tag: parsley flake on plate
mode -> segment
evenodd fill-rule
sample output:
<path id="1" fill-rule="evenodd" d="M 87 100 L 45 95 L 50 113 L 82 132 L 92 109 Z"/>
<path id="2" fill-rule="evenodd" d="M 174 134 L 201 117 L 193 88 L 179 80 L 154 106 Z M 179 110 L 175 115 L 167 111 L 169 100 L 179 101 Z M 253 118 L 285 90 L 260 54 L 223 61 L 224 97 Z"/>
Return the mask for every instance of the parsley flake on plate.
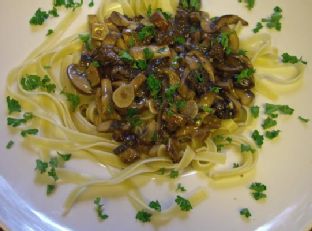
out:
<path id="1" fill-rule="evenodd" d="M 297 56 L 291 55 L 287 53 L 283 53 L 282 56 L 282 62 L 284 63 L 288 63 L 295 64 L 299 62 L 301 62 L 303 64 L 307 64 L 307 62 L 303 60 L 302 61 L 302 57 L 298 58 Z"/>
<path id="2" fill-rule="evenodd" d="M 21 106 L 19 102 L 13 98 L 12 98 L 9 96 L 7 96 L 6 101 L 7 99 L 7 103 L 8 113 L 10 114 L 14 112 L 21 112 Z"/>
<path id="3" fill-rule="evenodd" d="M 252 192 L 252 195 L 255 200 L 258 200 L 266 198 L 268 196 L 263 192 L 266 191 L 267 187 L 263 184 L 258 182 L 256 182 L 252 183 L 249 187 L 249 188 Z"/>
<path id="4" fill-rule="evenodd" d="M 254 141 L 255 141 L 256 145 L 260 148 L 262 147 L 264 138 L 262 134 L 261 136 L 258 130 L 254 130 L 251 136 Z"/>
<path id="5" fill-rule="evenodd" d="M 139 220 L 144 223 L 152 221 L 151 220 L 151 218 L 152 214 L 147 212 L 143 210 L 139 211 L 138 211 L 135 218 L 138 220 Z"/>
<path id="6" fill-rule="evenodd" d="M 104 205 L 101 203 L 101 199 L 102 198 L 98 197 L 94 200 L 95 208 L 98 218 L 101 220 L 104 220 L 108 218 L 109 217 L 108 215 L 104 213 L 103 208 Z"/>
<path id="7" fill-rule="evenodd" d="M 154 201 L 152 201 L 149 203 L 149 207 L 155 210 L 156 211 L 161 212 L 161 206 L 158 200 Z"/>
<path id="8" fill-rule="evenodd" d="M 177 196 L 175 200 L 176 204 L 179 205 L 179 206 L 181 210 L 182 211 L 186 211 L 186 212 L 191 210 L 192 208 L 191 202 L 189 200 L 178 195 Z"/>
<path id="9" fill-rule="evenodd" d="M 252 215 L 249 210 L 248 208 L 244 208 L 240 210 L 240 215 L 245 217 L 248 218 L 252 216 Z"/>

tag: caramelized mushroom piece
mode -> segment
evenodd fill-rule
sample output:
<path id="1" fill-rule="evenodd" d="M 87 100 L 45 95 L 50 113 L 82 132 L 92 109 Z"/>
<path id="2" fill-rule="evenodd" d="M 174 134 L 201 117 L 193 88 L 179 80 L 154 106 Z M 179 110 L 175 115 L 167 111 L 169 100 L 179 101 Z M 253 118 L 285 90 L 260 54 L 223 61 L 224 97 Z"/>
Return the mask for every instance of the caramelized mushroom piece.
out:
<path id="1" fill-rule="evenodd" d="M 116 26 L 125 27 L 129 26 L 130 24 L 129 20 L 124 16 L 119 13 L 120 12 L 113 11 L 109 19 L 110 19 L 112 23 L 113 22 Z"/>
<path id="2" fill-rule="evenodd" d="M 192 100 L 188 100 L 190 101 L 187 101 L 185 107 L 180 110 L 183 115 L 188 117 L 192 119 L 195 118 L 198 113 L 198 107 L 196 101 Z"/>
<path id="3" fill-rule="evenodd" d="M 136 60 L 143 60 L 145 59 L 144 54 L 144 49 L 149 48 L 153 54 L 154 54 L 153 59 L 168 57 L 170 56 L 170 50 L 168 46 L 161 46 L 149 45 L 151 46 L 134 47 L 130 48 L 129 52 L 132 57 Z"/>
<path id="4" fill-rule="evenodd" d="M 96 67 L 93 65 L 89 65 L 89 66 L 86 71 L 87 77 L 87 78 L 89 81 L 91 85 L 91 87 L 94 87 L 100 84 L 100 77 L 97 67 Z"/>
<path id="5" fill-rule="evenodd" d="M 97 127 L 97 131 L 99 132 L 110 133 L 114 131 L 116 129 L 120 129 L 121 125 L 121 122 L 119 121 L 113 120 L 110 120 L 103 122 L 98 125 Z"/>
<path id="6" fill-rule="evenodd" d="M 158 28 L 163 31 L 167 30 L 169 26 L 169 24 L 165 17 L 164 16 L 160 11 L 156 11 L 150 18 L 150 21 Z"/>
<path id="7" fill-rule="evenodd" d="M 113 94 L 113 101 L 118 108 L 126 108 L 130 106 L 134 99 L 135 95 L 134 86 L 131 84 L 126 84 L 128 85 L 123 85 L 116 89 Z"/>
<path id="8" fill-rule="evenodd" d="M 79 91 L 84 94 L 92 94 L 93 92 L 91 85 L 87 78 L 87 74 L 79 69 L 79 66 L 75 64 L 70 64 L 67 69 L 67 75 L 74 87 Z"/>
<path id="9" fill-rule="evenodd" d="M 126 163 L 127 164 L 133 163 L 134 162 L 140 158 L 140 157 L 139 153 L 134 150 L 135 149 L 129 148 L 127 149 L 123 152 L 120 154 L 119 155 L 120 158 L 122 162 Z"/>
<path id="10" fill-rule="evenodd" d="M 243 26 L 248 26 L 248 22 L 236 15 L 224 15 L 220 17 L 215 21 L 215 28 L 216 30 L 220 30 L 222 27 L 230 25 L 237 24 L 239 22 L 241 22 Z"/>
<path id="11" fill-rule="evenodd" d="M 214 69 L 211 63 L 210 62 L 201 52 L 197 51 L 192 51 L 188 54 L 192 55 L 194 54 L 199 60 L 203 66 L 203 67 L 208 74 L 209 76 L 209 78 L 211 82 L 215 82 Z"/>
<path id="12" fill-rule="evenodd" d="M 206 12 L 200 12 L 200 25 L 203 31 L 209 33 L 213 32 L 212 31 L 211 26 L 212 26 L 212 22 L 211 22 L 209 14 Z"/>
<path id="13" fill-rule="evenodd" d="M 167 146 L 167 150 L 170 157 L 174 163 L 178 163 L 181 159 L 182 157 L 181 148 L 178 141 L 176 139 L 170 138 Z"/>
<path id="14" fill-rule="evenodd" d="M 251 90 L 247 89 L 248 90 L 235 89 L 235 92 L 239 99 L 242 104 L 246 106 L 250 106 L 253 102 L 255 97 L 254 93 Z"/>
<path id="15" fill-rule="evenodd" d="M 146 80 L 146 76 L 142 73 L 138 74 L 131 82 L 132 86 L 133 85 L 135 93 L 138 90 L 145 81 Z"/>

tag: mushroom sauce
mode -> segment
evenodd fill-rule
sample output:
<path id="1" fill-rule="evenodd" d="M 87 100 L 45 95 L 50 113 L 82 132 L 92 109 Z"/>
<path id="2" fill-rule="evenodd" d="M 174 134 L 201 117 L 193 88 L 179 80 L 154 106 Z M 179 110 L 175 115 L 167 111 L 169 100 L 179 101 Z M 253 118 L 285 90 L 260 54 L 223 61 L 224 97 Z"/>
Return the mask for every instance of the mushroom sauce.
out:
<path id="1" fill-rule="evenodd" d="M 203 146 L 205 139 L 221 127 L 222 120 L 232 119 L 236 122 L 245 121 L 246 113 L 243 106 L 251 105 L 255 96 L 252 90 L 254 86 L 253 68 L 249 60 L 239 48 L 239 39 L 232 26 L 238 23 L 249 25 L 246 21 L 235 15 L 225 15 L 220 17 L 210 18 L 206 12 L 199 11 L 194 8 L 184 8 L 181 2 L 175 16 L 169 14 L 159 9 L 152 13 L 148 11 L 148 16 L 131 18 L 114 11 L 103 23 L 98 21 L 95 15 L 89 15 L 89 22 L 91 33 L 91 37 L 84 47 L 79 64 L 72 64 L 68 66 L 67 73 L 72 84 L 80 93 L 94 96 L 96 107 L 94 124 L 99 132 L 112 133 L 112 139 L 121 144 L 113 151 L 126 163 L 131 163 L 141 158 L 146 158 L 150 156 L 166 155 L 170 157 L 174 163 L 179 162 L 187 145 L 195 149 Z M 84 111 L 85 107 L 81 106 L 79 110 Z"/>

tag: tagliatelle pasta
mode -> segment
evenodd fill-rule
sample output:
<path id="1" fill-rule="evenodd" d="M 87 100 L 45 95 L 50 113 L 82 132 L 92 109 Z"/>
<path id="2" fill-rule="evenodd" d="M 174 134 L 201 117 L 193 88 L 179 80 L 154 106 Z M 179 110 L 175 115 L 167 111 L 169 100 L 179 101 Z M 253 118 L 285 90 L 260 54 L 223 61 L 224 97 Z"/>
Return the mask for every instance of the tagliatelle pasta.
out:
<path id="1" fill-rule="evenodd" d="M 33 112 L 34 118 L 26 124 L 26 128 L 37 128 L 40 133 L 36 136 L 27 136 L 24 140 L 25 144 L 33 149 L 41 158 L 46 161 L 57 152 L 66 152 L 78 157 L 92 160 L 96 164 L 104 164 L 112 177 L 105 179 L 83 174 L 83 168 L 79 173 L 60 167 L 56 169 L 60 183 L 72 183 L 77 185 L 76 189 L 70 194 L 65 204 L 64 214 L 68 213 L 72 207 L 76 203 L 87 193 L 101 196 L 104 190 L 108 194 L 111 187 L 125 193 L 136 208 L 144 208 L 155 215 L 153 219 L 160 222 L 174 217 L 178 210 L 175 204 L 162 213 L 155 213 L 139 195 L 139 190 L 131 187 L 131 183 L 142 177 L 148 178 L 154 175 L 162 168 L 169 170 L 176 170 L 182 172 L 192 170 L 203 172 L 210 178 L 214 180 L 225 179 L 245 174 L 256 167 L 258 156 L 257 150 L 250 152 L 239 152 L 240 158 L 240 166 L 236 168 L 231 168 L 220 170 L 216 167 L 226 163 L 227 156 L 218 152 L 217 147 L 211 136 L 205 140 L 205 146 L 195 149 L 188 145 L 178 163 L 173 163 L 171 159 L 162 153 L 164 147 L 160 145 L 157 151 L 157 156 L 144 158 L 128 165 L 121 161 L 113 151 L 120 144 L 113 140 L 111 134 L 97 132 L 95 124 L 96 119 L 95 115 L 96 105 L 93 95 L 80 95 L 80 102 L 77 108 L 81 109 L 85 105 L 89 105 L 83 110 L 73 109 L 66 99 L 66 93 L 79 94 L 73 86 L 67 76 L 67 68 L 70 64 L 79 62 L 83 46 L 78 33 L 62 40 L 58 40 L 66 29 L 74 20 L 79 11 L 77 10 L 68 14 L 57 28 L 52 36 L 41 45 L 18 67 L 9 74 L 7 81 L 7 94 L 20 102 L 24 112 Z M 278 85 L 288 85 L 299 81 L 302 77 L 304 69 L 304 64 L 281 64 L 278 59 L 277 49 L 271 46 L 270 36 L 266 34 L 260 34 L 241 40 L 240 47 L 247 51 L 247 55 L 256 70 L 255 77 L 255 90 L 271 99 L 276 99 L 277 95 L 271 91 L 271 84 Z M 159 0 L 155 1 L 145 0 L 104 0 L 98 11 L 97 18 L 103 23 L 114 10 L 129 17 L 145 15 L 149 8 L 153 11 L 159 8 L 174 15 L 178 6 L 178 1 Z M 251 142 L 239 134 L 239 129 L 249 124 L 250 120 L 249 109 L 244 109 L 244 118 L 241 122 L 233 119 L 223 120 L 221 126 L 215 133 L 231 137 L 231 142 L 221 141 L 222 146 L 239 149 L 241 144 L 253 146 Z M 21 86 L 22 78 L 27 75 L 48 76 L 56 86 L 55 92 L 49 93 L 42 89 L 38 89 L 31 91 L 26 90 Z M 204 188 L 200 188 L 188 197 L 194 206 L 206 198 L 207 194 Z M 38 174 L 42 182 L 49 184 L 51 179 Z M 128 194 L 126 189 L 132 188 Z M 147 119 L 151 116 L 147 114 Z"/>

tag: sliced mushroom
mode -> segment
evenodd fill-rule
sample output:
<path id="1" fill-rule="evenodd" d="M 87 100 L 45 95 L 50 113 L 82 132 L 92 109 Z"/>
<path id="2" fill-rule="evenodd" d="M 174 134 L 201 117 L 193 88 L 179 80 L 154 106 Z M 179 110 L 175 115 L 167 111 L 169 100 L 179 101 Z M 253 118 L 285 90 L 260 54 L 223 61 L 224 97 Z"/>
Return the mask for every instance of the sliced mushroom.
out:
<path id="1" fill-rule="evenodd" d="M 255 97 L 254 93 L 250 90 L 247 90 L 235 89 L 235 92 L 239 99 L 242 104 L 246 106 L 250 106 L 253 102 L 255 98 Z"/>
<path id="2" fill-rule="evenodd" d="M 182 158 L 182 154 L 181 151 L 182 151 L 178 141 L 176 139 L 170 138 L 167 146 L 167 150 L 170 158 L 171 158 L 174 163 L 178 163 L 181 159 Z"/>
<path id="3" fill-rule="evenodd" d="M 146 80 L 146 76 L 142 73 L 138 74 L 131 82 L 132 86 L 133 85 L 135 93 L 138 90 L 145 81 Z"/>
<path id="4" fill-rule="evenodd" d="M 93 24 L 92 22 L 91 29 L 91 38 L 95 40 L 102 41 L 104 40 L 109 31 L 106 24 L 102 23 L 94 22 Z"/>
<path id="5" fill-rule="evenodd" d="M 93 92 L 90 82 L 88 81 L 86 73 L 80 70 L 79 71 L 79 66 L 75 64 L 70 64 L 67 69 L 67 75 L 74 87 L 82 93 L 85 94 L 92 94 Z"/>
<path id="6" fill-rule="evenodd" d="M 105 45 L 109 45 L 114 46 L 121 37 L 121 34 L 116 32 L 111 31 L 113 32 L 108 33 L 104 40 L 102 44 Z"/>
<path id="7" fill-rule="evenodd" d="M 123 85 L 116 89 L 113 94 L 113 101 L 117 107 L 122 108 L 126 108 L 130 106 L 133 101 L 135 96 L 134 87 L 132 84 L 127 84 L 129 85 Z"/>
<path id="8" fill-rule="evenodd" d="M 153 54 L 154 54 L 153 59 L 168 57 L 170 56 L 170 50 L 168 46 L 161 46 L 149 45 L 151 46 L 133 47 L 129 50 L 130 55 L 136 60 L 142 60 L 145 58 L 144 55 L 144 49 L 149 48 Z"/>
<path id="9" fill-rule="evenodd" d="M 131 148 L 129 148 L 127 149 L 119 155 L 120 158 L 122 162 L 126 163 L 127 164 L 133 163 L 134 162 L 140 158 L 140 154 L 133 149 Z"/>
<path id="10" fill-rule="evenodd" d="M 208 74 L 209 76 L 209 78 L 211 82 L 215 82 L 214 69 L 211 63 L 210 62 L 201 52 L 197 51 L 192 51 L 188 53 L 190 54 L 188 55 L 195 55 L 199 60 L 203 66 L 203 67 Z"/>
<path id="11" fill-rule="evenodd" d="M 184 60 L 188 66 L 190 70 L 194 70 L 198 69 L 199 65 L 199 63 L 197 59 L 193 56 L 186 55 Z"/>
<path id="12" fill-rule="evenodd" d="M 95 87 L 100 84 L 100 77 L 97 67 L 96 67 L 93 65 L 89 65 L 89 66 L 86 71 L 87 77 L 87 78 L 89 81 L 91 85 L 91 87 Z"/>
<path id="13" fill-rule="evenodd" d="M 215 21 L 215 28 L 216 30 L 220 30 L 222 27 L 231 25 L 236 24 L 239 22 L 241 22 L 243 26 L 247 26 L 248 24 L 248 22 L 236 15 L 224 15 L 220 17 Z"/>
<path id="14" fill-rule="evenodd" d="M 167 68 L 162 71 L 162 72 L 168 75 L 169 80 L 169 84 L 172 85 L 180 85 L 180 78 L 178 74 L 176 73 L 174 69 L 170 68 Z"/>
<path id="15" fill-rule="evenodd" d="M 156 106 L 154 100 L 151 99 L 149 100 L 148 101 L 149 110 L 152 114 L 157 115 L 158 113 L 158 111 Z"/>
<path id="16" fill-rule="evenodd" d="M 166 31 L 168 29 L 169 25 L 168 21 L 166 19 L 163 14 L 159 11 L 157 11 L 150 17 L 150 21 L 158 28 L 163 31 Z"/>
<path id="17" fill-rule="evenodd" d="M 116 129 L 120 129 L 121 125 L 121 122 L 119 121 L 113 120 L 110 120 L 103 122 L 98 125 L 97 127 L 97 131 L 99 132 L 110 133 L 114 131 Z"/>
<path id="18" fill-rule="evenodd" d="M 212 27 L 212 22 L 211 22 L 209 14 L 206 12 L 202 12 L 204 11 L 200 12 L 200 25 L 201 27 L 204 32 L 210 33 L 212 32 L 211 25 Z"/>
<path id="19" fill-rule="evenodd" d="M 211 106 L 215 100 L 216 98 L 216 94 L 212 92 L 207 92 L 204 96 L 200 98 L 198 105 L 207 107 L 211 107 Z"/>
<path id="20" fill-rule="evenodd" d="M 195 118 L 198 113 L 198 106 L 196 102 L 197 101 L 192 100 L 188 100 L 190 101 L 187 101 L 185 107 L 184 107 L 180 110 L 183 115 L 193 119 L 194 118 Z"/>
<path id="21" fill-rule="evenodd" d="M 114 11 L 113 11 L 109 19 L 117 26 L 126 27 L 130 25 L 130 23 L 128 19 L 124 16 L 118 12 Z"/>

